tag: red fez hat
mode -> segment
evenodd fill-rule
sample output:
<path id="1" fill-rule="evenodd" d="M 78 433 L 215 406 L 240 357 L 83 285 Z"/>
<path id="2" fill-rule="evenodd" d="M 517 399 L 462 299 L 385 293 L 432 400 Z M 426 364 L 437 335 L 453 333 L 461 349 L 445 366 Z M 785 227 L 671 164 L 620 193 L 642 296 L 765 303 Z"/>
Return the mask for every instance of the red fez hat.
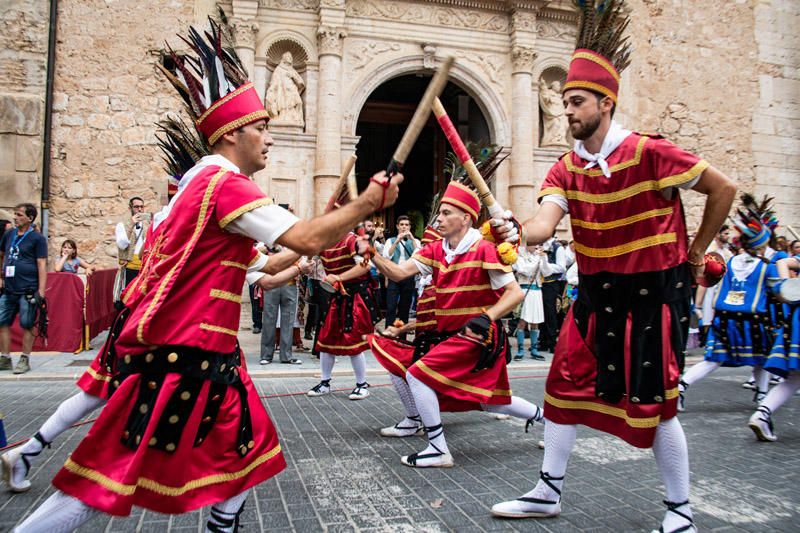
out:
<path id="1" fill-rule="evenodd" d="M 616 105 L 620 79 L 619 73 L 607 58 L 589 49 L 579 48 L 573 53 L 566 81 L 562 92 L 572 89 L 583 89 L 593 91 L 610 97 Z"/>
<path id="2" fill-rule="evenodd" d="M 252 82 L 248 82 L 215 102 L 208 108 L 196 122 L 197 129 L 203 133 L 208 140 L 209 146 L 213 146 L 221 136 L 251 123 L 264 119 L 269 120 L 269 116 Z"/>
<path id="3" fill-rule="evenodd" d="M 449 204 L 467 212 L 471 217 L 473 222 L 477 221 L 481 207 L 480 201 L 477 195 L 474 191 L 462 184 L 452 180 L 445 191 L 440 203 Z"/>
<path id="4" fill-rule="evenodd" d="M 429 225 L 426 227 L 421 240 L 421 244 L 426 244 L 440 240 L 444 237 L 438 232 L 438 230 Z"/>

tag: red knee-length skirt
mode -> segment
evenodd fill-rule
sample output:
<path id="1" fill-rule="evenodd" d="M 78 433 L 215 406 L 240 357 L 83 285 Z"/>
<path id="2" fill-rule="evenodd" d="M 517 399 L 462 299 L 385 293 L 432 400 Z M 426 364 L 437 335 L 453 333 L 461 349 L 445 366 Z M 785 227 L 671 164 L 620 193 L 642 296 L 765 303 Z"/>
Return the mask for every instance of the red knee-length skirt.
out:
<path id="1" fill-rule="evenodd" d="M 180 374 L 167 374 L 154 405 L 150 421 L 143 434 L 141 444 L 134 450 L 122 444 L 121 439 L 129 414 L 135 408 L 141 375 L 132 375 L 121 383 L 86 436 L 53 480 L 55 487 L 95 508 L 112 515 L 127 516 L 134 505 L 162 513 L 179 514 L 228 499 L 279 473 L 286 465 L 275 429 L 243 365 L 238 373 L 246 389 L 253 431 L 252 449 L 242 458 L 237 451 L 237 430 L 241 421 L 240 395 L 234 387 L 227 387 L 214 427 L 199 446 L 193 445 L 209 393 L 210 382 L 205 382 L 201 388 L 174 452 L 170 453 L 148 446 L 163 411 L 180 380 Z"/>
<path id="2" fill-rule="evenodd" d="M 611 404 L 595 396 L 595 385 L 597 370 L 597 360 L 591 348 L 594 344 L 594 318 L 590 318 L 586 340 L 581 336 L 571 309 L 564 321 L 546 383 L 544 417 L 559 424 L 582 424 L 614 435 L 637 447 L 644 448 L 652 447 L 656 429 L 660 421 L 674 417 L 677 412 L 679 370 L 675 357 L 666 356 L 662 357 L 665 389 L 665 400 L 661 403 L 644 405 L 631 402 L 626 394 L 619 403 Z M 626 330 L 625 357 L 626 383 L 630 378 L 630 331 L 631 321 L 629 316 Z M 671 354 L 670 337 L 666 333 L 663 338 L 662 354 Z M 662 315 L 662 331 L 670 332 L 669 313 L 665 311 Z"/>
<path id="3" fill-rule="evenodd" d="M 373 332 L 374 326 L 369 309 L 359 293 L 355 293 L 352 297 L 352 328 L 349 332 L 344 331 L 344 325 L 342 305 L 347 305 L 343 300 L 332 299 L 329 309 L 319 333 L 315 347 L 317 351 L 342 356 L 352 356 L 359 355 L 368 348 L 368 344 L 363 337 Z"/>

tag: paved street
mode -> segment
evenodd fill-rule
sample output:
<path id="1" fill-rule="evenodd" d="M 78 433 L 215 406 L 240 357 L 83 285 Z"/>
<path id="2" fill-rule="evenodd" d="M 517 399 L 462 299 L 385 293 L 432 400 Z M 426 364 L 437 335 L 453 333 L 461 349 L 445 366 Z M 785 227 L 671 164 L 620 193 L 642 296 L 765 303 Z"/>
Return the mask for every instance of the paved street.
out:
<path id="1" fill-rule="evenodd" d="M 383 439 L 376 430 L 397 420 L 401 407 L 386 378 L 375 376 L 371 398 L 358 402 L 347 401 L 346 390 L 317 400 L 290 393 L 304 392 L 315 380 L 311 377 L 257 379 L 256 383 L 279 430 L 289 468 L 253 491 L 243 516 L 246 531 L 568 531 L 648 531 L 659 523 L 663 513 L 661 485 L 650 451 L 639 450 L 592 430 L 580 428 L 565 488 L 563 514 L 557 519 L 541 521 L 507 521 L 490 518 L 488 510 L 494 502 L 518 496 L 534 485 L 542 453 L 537 446 L 543 427 L 525 435 L 521 420 L 497 420 L 484 413 L 445 414 L 444 423 L 457 466 L 447 470 L 416 470 L 400 465 L 399 456 L 423 448 L 423 438 Z M 773 444 L 757 443 L 745 424 L 751 410 L 750 393 L 738 386 L 748 372 L 744 369 L 722 369 L 691 389 L 688 412 L 681 416 L 689 440 L 693 485 L 692 497 L 698 525 L 705 531 L 797 531 L 800 467 L 797 451 L 800 447 L 800 397 L 795 398 L 775 417 L 780 441 Z M 75 393 L 75 386 L 66 381 L 0 381 L 0 406 L 6 413 L 5 423 L 10 443 L 31 435 L 62 400 Z M 49 481 L 89 427 L 85 426 L 67 431 L 40 460 L 32 474 L 33 490 L 23 495 L 0 495 L 0 531 L 7 530 L 53 492 Z M 201 531 L 205 517 L 199 512 L 173 517 L 138 510 L 130 518 L 97 519 L 79 531 Z M 516 394 L 537 401 L 543 397 L 544 371 L 512 365 L 512 385 Z M 334 378 L 334 386 L 350 389 L 352 379 Z"/>

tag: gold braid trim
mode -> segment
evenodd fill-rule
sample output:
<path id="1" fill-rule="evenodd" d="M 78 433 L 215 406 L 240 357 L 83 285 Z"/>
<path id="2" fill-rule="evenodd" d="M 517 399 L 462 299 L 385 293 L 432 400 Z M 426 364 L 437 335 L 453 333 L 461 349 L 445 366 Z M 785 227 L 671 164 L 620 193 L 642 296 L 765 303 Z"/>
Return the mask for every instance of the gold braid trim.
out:
<path id="1" fill-rule="evenodd" d="M 231 292 L 218 289 L 211 289 L 210 293 L 210 297 L 215 298 L 221 299 L 233 302 L 239 304 L 241 303 L 241 295 L 237 294 Z"/>
<path id="2" fill-rule="evenodd" d="M 598 222 L 588 221 L 572 218 L 571 223 L 573 227 L 579 227 L 594 230 L 601 230 L 612 229 L 632 224 L 655 217 L 672 214 L 674 210 L 671 206 L 668 208 L 656 209 L 647 211 L 634 215 L 620 219 L 604 222 Z"/>
<path id="3" fill-rule="evenodd" d="M 199 326 L 200 329 L 212 332 L 225 334 L 230 335 L 235 337 L 237 336 L 237 332 L 231 329 L 216 325 L 204 323 L 201 323 Z"/>
<path id="4" fill-rule="evenodd" d="M 443 384 L 457 389 L 487 397 L 500 396 L 512 396 L 511 390 L 498 389 L 490 390 L 459 382 L 445 376 L 428 367 L 421 359 L 414 364 L 418 369 L 437 381 Z"/>
<path id="5" fill-rule="evenodd" d="M 633 428 L 642 429 L 646 429 L 655 427 L 661 422 L 661 416 L 645 417 L 638 418 L 630 416 L 624 409 L 592 401 L 566 400 L 554 397 L 545 391 L 545 402 L 559 409 L 565 409 L 586 410 L 624 419 L 627 425 Z M 673 389 L 665 392 L 666 398 L 673 399 L 677 394 L 677 389 Z"/>
<path id="6" fill-rule="evenodd" d="M 260 119 L 270 119 L 269 113 L 265 110 L 257 110 L 259 111 L 252 112 L 224 125 L 215 131 L 209 138 L 209 146 L 213 146 L 219 138 L 225 134 L 256 121 Z"/>
<path id="7" fill-rule="evenodd" d="M 248 269 L 248 265 L 245 265 L 245 264 L 232 261 L 221 261 L 220 264 L 222 266 L 227 266 L 241 269 L 246 271 Z"/>
<path id="8" fill-rule="evenodd" d="M 595 258 L 608 258 L 622 255 L 645 248 L 669 243 L 673 243 L 677 241 L 676 232 L 668 233 L 647 237 L 629 242 L 621 245 L 605 248 L 594 248 L 575 242 L 575 251 L 585 256 Z"/>
<path id="9" fill-rule="evenodd" d="M 598 92 L 607 96 L 616 104 L 617 102 L 617 95 L 615 94 L 609 89 L 599 84 L 588 81 L 573 80 L 565 84 L 562 91 L 566 91 L 570 89 L 586 89 Z"/>
<path id="10" fill-rule="evenodd" d="M 575 52 L 572 57 L 575 59 L 585 59 L 593 62 L 599 65 L 609 72 L 616 81 L 620 84 L 620 75 L 616 70 L 611 64 L 592 54 L 584 52 Z"/>
<path id="11" fill-rule="evenodd" d="M 261 198 L 243 205 L 224 216 L 218 223 L 220 227 L 224 229 L 228 224 L 243 214 L 259 207 L 272 204 L 272 201 L 268 198 Z"/>

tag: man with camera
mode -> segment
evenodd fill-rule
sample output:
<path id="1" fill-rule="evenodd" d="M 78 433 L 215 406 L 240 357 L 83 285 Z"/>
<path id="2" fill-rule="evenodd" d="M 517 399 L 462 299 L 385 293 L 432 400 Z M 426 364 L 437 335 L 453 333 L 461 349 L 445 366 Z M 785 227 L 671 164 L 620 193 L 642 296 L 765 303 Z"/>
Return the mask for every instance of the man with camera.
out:
<path id="1" fill-rule="evenodd" d="M 33 228 L 33 223 L 37 215 L 36 207 L 29 203 L 21 203 L 14 208 L 14 220 L 17 228 L 6 231 L 0 240 L 0 263 L 2 263 L 2 277 L 0 277 L 0 309 L 0 370 L 8 370 L 12 368 L 12 361 L 10 355 L 10 327 L 18 313 L 20 317 L 20 325 L 23 330 L 22 355 L 13 370 L 14 374 L 21 374 L 30 371 L 29 358 L 35 338 L 33 329 L 39 307 L 43 302 L 46 284 L 47 252 L 47 242 L 45 237 Z"/>
<path id="2" fill-rule="evenodd" d="M 125 267 L 125 287 L 138 275 L 141 268 L 141 259 L 140 254 L 151 219 L 150 213 L 144 212 L 145 206 L 143 199 L 139 197 L 134 197 L 129 200 L 131 217 L 117 224 L 115 230 L 115 236 L 118 249 L 118 258 L 120 266 Z"/>
<path id="3" fill-rule="evenodd" d="M 415 289 L 415 280 L 413 276 L 398 282 L 389 279 L 387 289 L 386 324 L 391 326 L 397 317 L 406 324 L 409 319 L 409 313 Z M 413 236 L 409 217 L 401 214 L 396 221 L 397 236 L 388 238 L 383 248 L 382 255 L 394 263 L 399 264 L 411 258 L 414 252 L 421 247 L 420 242 Z"/>

